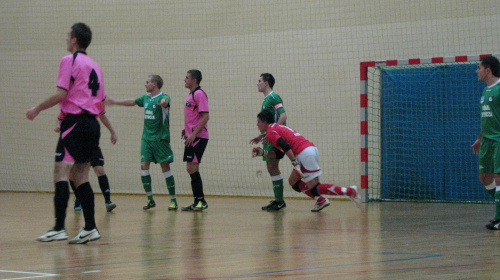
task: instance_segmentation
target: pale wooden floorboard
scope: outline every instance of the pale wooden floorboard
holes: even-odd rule
[[[53,225],[52,194],[0,192],[0,279],[455,279],[499,279],[500,261],[500,232],[487,231],[484,226],[492,216],[494,206],[489,204],[415,203],[370,203],[359,209],[351,201],[332,201],[332,205],[319,213],[309,212],[313,205],[313,200],[288,200],[285,211],[274,213],[259,210],[269,201],[264,199],[208,198],[209,208],[201,213],[167,211],[168,200],[166,196],[156,196],[157,207],[149,211],[141,210],[146,198],[142,196],[113,196],[118,206],[113,213],[106,213],[101,195],[96,193],[96,219],[102,238],[85,245],[70,245],[65,241],[42,243],[34,240]],[[71,239],[83,224],[83,215],[76,213],[70,208],[67,213],[67,229]],[[179,197],[181,205],[189,205],[191,198]]]

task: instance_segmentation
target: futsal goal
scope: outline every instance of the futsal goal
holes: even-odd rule
[[[479,99],[486,84],[477,81],[476,69],[480,58],[486,55],[405,59],[401,60],[367,61],[360,63],[361,145],[361,187],[364,192],[365,201],[374,200],[485,202],[492,201],[479,181],[477,156],[472,153],[471,146],[480,131]],[[500,54],[492,54],[499,58]]]

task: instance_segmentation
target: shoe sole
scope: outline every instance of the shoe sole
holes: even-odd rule
[[[317,209],[312,209],[311,212],[319,212],[323,209],[329,206],[330,206],[331,203],[330,203],[323,205],[321,208]]]
[[[287,206],[282,206],[284,207],[281,207],[277,209],[272,209],[270,208],[266,210],[268,211],[278,211],[283,209]]]
[[[174,207],[169,207],[168,210],[171,211],[177,211],[178,209],[178,207],[172,208]]]
[[[71,239],[69,242],[69,244],[85,244],[92,241],[95,241],[101,238],[100,234],[98,237],[95,237],[91,238],[81,241],[75,241],[73,243]]]
[[[66,237],[50,238],[37,238],[37,241],[43,242],[47,242],[58,241],[67,240],[68,238],[68,236],[64,236]]]

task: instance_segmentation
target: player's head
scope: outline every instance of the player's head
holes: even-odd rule
[[[496,57],[492,56],[485,56],[480,59],[481,62],[479,67],[478,65],[478,71],[481,66],[485,69],[489,69],[489,70],[493,76],[498,77],[500,77],[500,63],[498,59]]]
[[[76,23],[71,27],[70,38],[76,38],[76,42],[80,49],[86,50],[89,45],[90,45],[92,38],[92,33],[90,27],[84,23]]]
[[[275,122],[274,120],[274,116],[270,111],[264,110],[257,115],[257,126],[260,132],[265,132],[270,123],[271,124]]]
[[[188,70],[187,73],[190,74],[191,78],[196,81],[198,85],[201,83],[202,79],[202,75],[201,71],[200,71],[196,69],[190,69],[192,70]]]
[[[161,89],[163,85],[163,81],[161,77],[161,76],[153,74],[149,75],[148,77],[150,81],[150,82],[155,83],[156,83],[157,88],[160,89]]]
[[[272,74],[268,73],[262,73],[260,77],[261,77],[263,81],[268,83],[268,84],[271,89],[273,88],[275,83],[275,79]]]

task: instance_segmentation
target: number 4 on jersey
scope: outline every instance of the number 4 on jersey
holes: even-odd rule
[[[99,90],[100,86],[97,74],[95,70],[93,69],[92,69],[89,79],[88,88],[92,90],[92,96],[97,96],[97,91]]]

